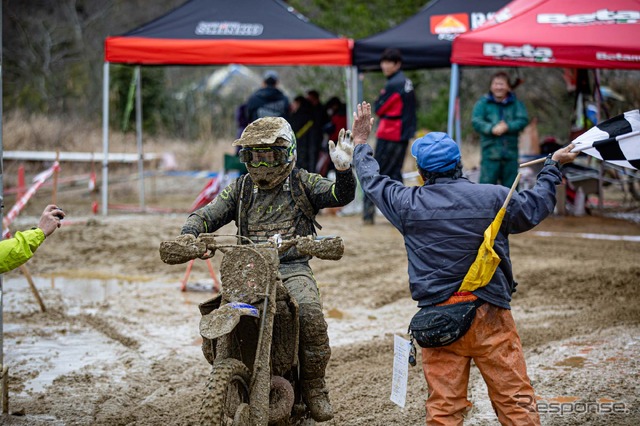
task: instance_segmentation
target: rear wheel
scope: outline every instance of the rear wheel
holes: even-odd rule
[[[271,382],[269,412],[269,424],[275,424],[286,419],[289,419],[294,403],[294,390],[292,385],[288,380],[281,376],[271,376]]]
[[[243,418],[242,414],[249,405],[249,387],[250,371],[240,360],[230,358],[215,361],[207,384],[201,410],[201,424],[220,426],[239,424],[234,421],[237,415]]]

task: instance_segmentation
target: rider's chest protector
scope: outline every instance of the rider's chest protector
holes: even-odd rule
[[[241,201],[238,206],[238,217],[237,221],[240,234],[249,238],[256,243],[265,242],[270,237],[276,234],[280,234],[284,240],[290,239],[299,236],[316,235],[314,223],[319,227],[315,221],[316,210],[312,206],[307,194],[297,175],[298,170],[294,170],[290,176],[279,186],[271,190],[263,190],[254,185],[249,175],[244,175],[240,186],[241,196]]]

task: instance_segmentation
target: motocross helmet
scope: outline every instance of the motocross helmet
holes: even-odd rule
[[[242,146],[238,154],[240,161],[244,163],[254,183],[261,189],[273,189],[287,178],[293,169],[297,159],[295,134],[290,125],[283,117],[265,117],[256,120],[249,124],[242,133],[240,138],[235,141],[232,146]]]

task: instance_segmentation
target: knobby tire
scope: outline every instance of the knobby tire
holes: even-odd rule
[[[217,360],[214,364],[207,383],[200,414],[201,424],[206,425],[218,426],[233,425],[233,419],[237,407],[242,403],[249,403],[249,391],[250,371],[241,361],[231,358]]]

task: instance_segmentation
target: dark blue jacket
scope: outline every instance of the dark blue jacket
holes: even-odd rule
[[[440,178],[433,184],[423,186],[407,187],[379,173],[379,166],[373,157],[371,147],[367,144],[355,146],[354,161],[358,177],[364,191],[386,217],[403,235],[408,256],[408,269],[410,290],[419,307],[427,306],[445,301],[459,288],[483,241],[483,233],[493,220],[507,197],[509,189],[500,185],[476,184],[465,178],[454,179]],[[513,284],[512,266],[510,261],[508,235],[528,231],[554,211],[556,186],[561,182],[561,173],[555,166],[545,166],[539,174],[536,184],[532,189],[514,193],[493,247],[501,260],[490,284],[473,292],[480,298],[500,307],[509,309]]]

